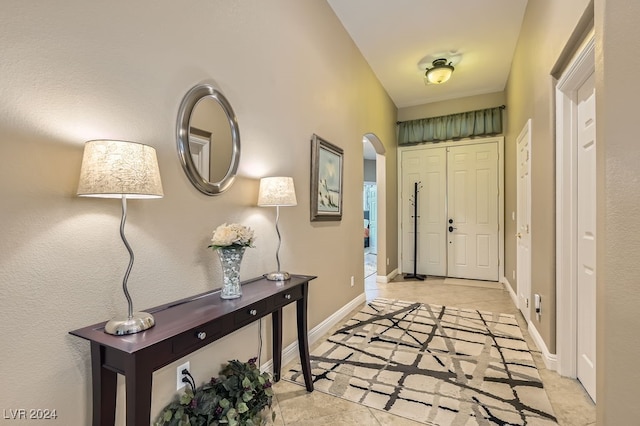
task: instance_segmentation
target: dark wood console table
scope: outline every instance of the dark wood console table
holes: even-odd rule
[[[146,310],[154,315],[155,326],[143,332],[129,335],[117,336],[106,334],[102,323],[71,331],[70,334],[89,340],[91,344],[91,353],[93,396],[93,426],[114,426],[115,418],[117,372],[126,377],[126,425],[131,426],[149,425],[151,421],[150,415],[153,372],[267,315],[272,314],[273,334],[273,358],[274,380],[279,382],[280,376],[282,349],[282,308],[295,301],[297,309],[297,329],[300,357],[307,391],[313,391],[308,345],[307,318],[308,283],[316,276],[293,275],[289,281],[279,282],[258,278],[244,282],[242,286],[243,294],[241,298],[225,301],[219,297],[219,290],[202,294]]]

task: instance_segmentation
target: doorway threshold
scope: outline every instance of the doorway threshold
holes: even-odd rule
[[[503,289],[503,285],[499,282],[491,281],[484,281],[467,279],[453,278],[448,277],[444,279],[444,285],[459,285],[477,287],[495,289]]]

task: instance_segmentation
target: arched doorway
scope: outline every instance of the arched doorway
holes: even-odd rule
[[[386,225],[385,154],[385,149],[379,138],[374,133],[363,134],[363,165],[364,169],[363,180],[363,211],[365,258],[364,257],[365,279],[375,275],[376,281],[382,280],[386,281],[386,266],[381,259],[386,259],[386,238],[385,233]]]

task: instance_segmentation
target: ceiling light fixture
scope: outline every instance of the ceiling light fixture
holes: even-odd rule
[[[433,67],[426,70],[425,77],[429,83],[434,84],[441,84],[449,80],[455,68],[451,65],[450,61],[447,65],[447,59],[441,58],[433,61],[432,63]]]

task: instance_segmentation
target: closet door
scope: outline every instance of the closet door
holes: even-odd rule
[[[402,216],[402,273],[412,273],[414,269],[414,227],[416,218],[414,218],[414,205],[417,201],[418,214],[417,221],[417,273],[433,276],[447,276],[446,197],[446,148],[423,149],[407,150],[402,152],[401,161],[402,179],[400,196]],[[418,195],[416,200],[414,196],[414,186],[418,181]]]
[[[448,276],[453,277],[482,280],[499,281],[498,229],[499,190],[498,177],[498,151],[497,142],[473,145],[453,146],[449,148],[448,163]]]

